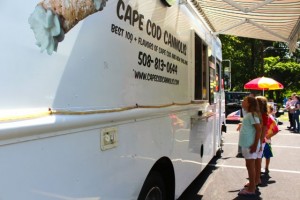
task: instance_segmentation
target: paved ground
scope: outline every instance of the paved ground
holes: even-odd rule
[[[237,152],[238,148],[237,144],[238,138],[238,132],[235,130],[237,125],[235,124],[228,124],[228,131],[224,135],[224,139],[225,143],[224,147],[224,151],[221,158],[213,160],[205,170],[183,194],[179,200],[241,200],[254,199],[277,200],[295,200],[300,199],[300,134],[290,133],[286,128],[288,123],[284,121],[284,124],[279,126],[280,131],[272,140],[272,145],[274,156],[271,160],[270,167],[270,171],[269,175],[262,173],[263,186],[260,187],[256,197],[252,198],[247,198],[238,196],[238,192],[247,181],[247,172],[244,159],[237,157]],[[263,169],[265,160],[264,159],[262,167]]]

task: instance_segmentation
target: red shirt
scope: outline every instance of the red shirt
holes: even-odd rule
[[[265,114],[262,114],[262,130],[265,126],[265,131],[261,134],[265,134],[263,136],[264,138],[263,143],[267,142],[266,141],[265,136],[266,136],[268,121],[269,121],[269,117],[267,113],[263,113]]]

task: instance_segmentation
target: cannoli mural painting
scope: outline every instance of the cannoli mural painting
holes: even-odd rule
[[[44,0],[37,5],[33,13],[29,17],[28,21],[37,41],[36,44],[40,47],[42,52],[46,50],[49,55],[50,55],[57,50],[58,44],[59,42],[63,41],[65,34],[74,27],[77,23],[85,18],[90,15],[94,13],[102,10],[106,4],[107,0]]]

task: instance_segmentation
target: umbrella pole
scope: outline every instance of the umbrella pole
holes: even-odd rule
[[[264,95],[264,88],[263,90],[263,97]]]

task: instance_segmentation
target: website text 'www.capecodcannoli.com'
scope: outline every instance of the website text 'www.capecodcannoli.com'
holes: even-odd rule
[[[134,71],[134,75],[135,79],[146,80],[150,81],[166,83],[168,84],[179,85],[179,81],[178,79],[174,79],[159,75],[150,73],[146,73],[134,70],[132,71]]]

